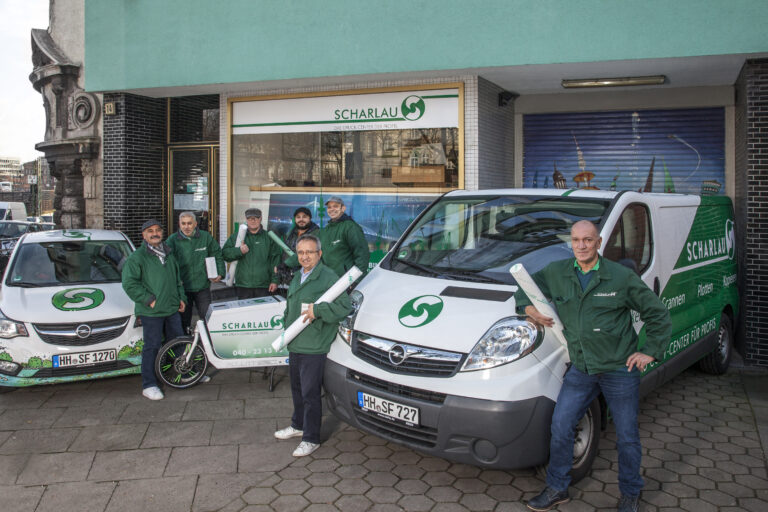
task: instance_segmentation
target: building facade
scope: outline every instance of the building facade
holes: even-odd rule
[[[732,3],[710,0],[608,2],[601,0],[575,2],[516,0],[358,3],[351,0],[272,2],[233,0],[215,8],[203,0],[143,1],[84,1],[84,90],[102,100],[103,224],[138,239],[141,222],[152,215],[162,218],[171,231],[181,210],[197,211],[202,224],[223,241],[241,219],[247,207],[261,207],[271,230],[287,231],[295,207],[309,206],[316,221],[325,222],[323,199],[340,194],[364,229],[375,262],[415,216],[440,193],[457,188],[528,187],[588,188],[729,195],[736,205],[743,308],[738,331],[739,349],[749,364],[768,365],[768,322],[762,316],[768,284],[762,211],[766,204],[760,181],[766,171],[765,104],[768,94],[768,47],[761,21],[768,18],[768,4],[758,0]]]

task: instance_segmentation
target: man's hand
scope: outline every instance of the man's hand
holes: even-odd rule
[[[249,247],[245,244],[247,243],[243,242],[240,247],[241,253],[244,255],[248,253],[249,251]]]
[[[274,283],[270,283],[268,290],[270,293],[274,293],[277,289],[278,285]]]
[[[550,317],[546,316],[542,314],[532,305],[528,305],[525,309],[525,313],[535,321],[545,326],[550,327],[554,326],[554,319]]]
[[[151,302],[149,306],[150,308],[154,308],[155,304],[156,304],[156,300],[155,300]]]
[[[313,321],[316,317],[314,315],[313,308],[313,304],[308,304],[308,306],[306,310],[302,312],[302,316],[304,317],[302,321],[304,323]]]
[[[180,303],[178,311],[181,313],[185,312],[186,306],[184,301],[180,301]]]
[[[634,367],[637,367],[640,371],[644,371],[647,365],[655,360],[655,358],[640,352],[635,352],[629,356],[625,364],[628,368],[627,372],[631,372]]]
[[[218,276],[214,278],[209,278],[209,280],[213,283],[218,282],[222,280],[222,276]]]

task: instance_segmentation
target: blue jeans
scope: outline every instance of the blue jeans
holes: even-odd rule
[[[566,373],[553,414],[551,428],[550,457],[546,475],[546,482],[548,486],[560,491],[567,489],[571,480],[569,474],[573,461],[573,452],[575,428],[591,403],[601,392],[606,400],[616,428],[619,469],[619,488],[622,494],[628,496],[638,496],[644,483],[640,475],[641,453],[641,445],[639,436],[638,421],[640,372],[635,370],[628,376],[625,369],[593,375],[586,374],[571,366]]]
[[[289,361],[290,379],[294,411],[292,417],[291,426],[296,429],[303,430],[302,440],[316,444],[320,444],[320,434],[322,415],[321,391],[325,364],[327,354],[304,354],[289,352]]]
[[[184,335],[181,324],[181,318],[178,312],[166,317],[157,317],[141,316],[143,332],[143,342],[141,372],[143,390],[149,387],[158,386],[155,371],[155,361],[158,352],[163,343],[163,335],[165,335],[165,342],[170,341],[176,338]]]

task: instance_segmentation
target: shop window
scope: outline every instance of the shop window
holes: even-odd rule
[[[603,249],[603,256],[607,259],[621,263],[633,269],[640,275],[649,267],[652,251],[652,240],[650,228],[649,214],[645,206],[638,204],[632,204],[625,209],[613,230]]]

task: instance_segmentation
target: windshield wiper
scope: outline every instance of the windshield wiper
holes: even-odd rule
[[[415,269],[420,270],[426,273],[439,278],[443,278],[444,275],[430,268],[420,264],[395,257],[394,256],[393,260],[400,262]]]
[[[473,271],[468,271],[454,270],[450,272],[442,275],[449,277],[454,277],[462,279],[471,281],[491,283],[498,284],[511,284],[501,280],[486,276],[481,275],[477,272]]]

